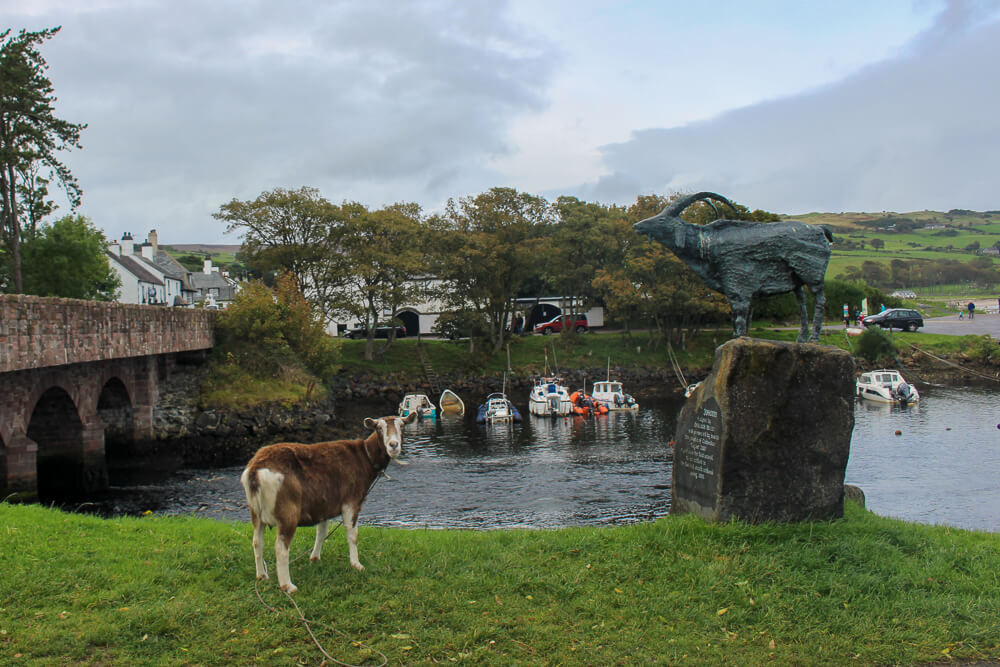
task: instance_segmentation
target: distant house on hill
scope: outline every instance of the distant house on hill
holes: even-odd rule
[[[190,307],[203,302],[210,307],[224,307],[232,301],[238,287],[207,259],[202,272],[193,272],[188,270],[165,251],[159,248],[157,230],[151,230],[146,241],[140,244],[135,242],[130,232],[124,234],[121,240],[110,243],[108,249],[109,263],[123,281],[119,301],[125,303]]]

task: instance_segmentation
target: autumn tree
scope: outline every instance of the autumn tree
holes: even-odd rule
[[[377,325],[391,322],[394,315],[404,304],[422,300],[426,286],[425,235],[423,231],[420,207],[413,203],[399,203],[374,211],[369,211],[359,204],[351,204],[349,208],[358,212],[344,221],[344,232],[340,238],[340,248],[346,263],[344,287],[331,304],[336,312],[348,315],[359,321],[367,330],[365,360],[374,359],[374,339]],[[388,349],[394,341],[394,328],[382,350]]]
[[[33,32],[22,30],[14,37],[9,29],[0,34],[0,234],[6,247],[7,268],[15,293],[24,291],[22,245],[25,238],[24,220],[28,220],[28,228],[32,231],[42,217],[53,209],[53,204],[46,200],[48,183],[54,180],[66,191],[72,210],[79,204],[82,192],[72,173],[58,158],[58,153],[66,149],[80,148],[79,137],[86,124],[73,124],[54,115],[54,89],[46,73],[48,66],[38,47],[59,32],[59,27]]]
[[[435,266],[435,272],[447,286],[446,300],[454,310],[466,307],[481,315],[488,328],[488,338],[495,352],[502,349],[506,328],[511,318],[513,301],[521,287],[536,270],[544,254],[546,228],[553,220],[550,206],[544,198],[504,187],[497,187],[475,196],[448,201],[439,242],[439,260]]]
[[[345,287],[348,260],[343,251],[343,239],[348,222],[367,212],[362,205],[349,203],[337,207],[322,196],[316,188],[303,187],[297,190],[276,189],[262,193],[252,201],[233,200],[223,206],[212,216],[227,224],[226,232],[237,232],[242,240],[241,257],[251,269],[262,274],[274,274],[281,271],[288,271],[328,322],[333,317],[340,291]]]

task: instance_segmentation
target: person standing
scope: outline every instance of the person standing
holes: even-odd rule
[[[969,319],[972,320],[974,317],[975,306],[974,302],[970,301],[967,307],[969,315]]]
[[[843,316],[845,327],[850,326],[850,309],[848,304],[844,302],[843,307]]]

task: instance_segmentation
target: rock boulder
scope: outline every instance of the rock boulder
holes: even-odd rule
[[[715,522],[736,518],[752,522],[839,518],[843,515],[844,479],[854,422],[855,364],[849,353],[829,346],[757,340],[744,337],[724,343],[716,350],[713,369],[680,411],[675,441],[671,514],[694,513]]]

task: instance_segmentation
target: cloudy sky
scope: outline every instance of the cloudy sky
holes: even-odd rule
[[[686,0],[394,0],[0,0],[0,27],[35,30],[60,25],[63,30],[43,47],[61,118],[87,124],[80,149],[64,156],[84,190],[82,211],[112,239],[127,231],[140,238],[155,227],[163,243],[239,243],[212,214],[232,198],[249,199],[274,188],[316,187],[333,202],[353,199],[372,207],[414,200],[433,213],[448,200],[502,185],[552,198],[565,194],[590,201],[629,203],[640,194],[713,190],[751,207],[782,213],[970,208],[1000,210],[1000,0],[715,0],[709,3]]]

